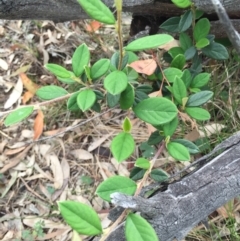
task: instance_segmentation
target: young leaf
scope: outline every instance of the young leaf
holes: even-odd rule
[[[133,110],[137,117],[144,121],[153,125],[159,125],[167,123],[171,121],[177,115],[178,111],[176,106],[169,100],[165,98],[161,97],[152,97],[154,98],[149,98],[142,101],[134,107],[133,106]]]
[[[181,78],[183,73],[182,71],[176,68],[170,67],[166,69],[163,72],[167,80],[171,83],[173,83],[175,81],[176,77],[177,77]]]
[[[204,54],[209,57],[217,60],[225,60],[229,58],[229,55],[227,50],[224,46],[220,44],[215,42],[211,42],[209,45],[202,49],[203,54]]]
[[[182,79],[178,77],[177,76],[173,84],[172,88],[172,92],[174,97],[179,104],[182,105],[182,99],[185,97],[187,97],[187,90],[185,85]]]
[[[208,73],[201,73],[196,76],[194,78],[191,83],[191,88],[198,88],[202,87],[206,85],[210,79],[210,76],[212,76]]]
[[[185,139],[175,139],[173,140],[172,141],[172,142],[176,142],[181,144],[185,146],[188,150],[190,154],[196,154],[200,152],[199,148],[192,142]]]
[[[93,80],[97,79],[101,77],[108,71],[110,64],[110,60],[108,59],[101,59],[99,60],[95,63],[94,64],[91,68],[91,77]]]
[[[87,64],[88,65],[90,58],[90,53],[88,47],[87,48],[86,44],[83,44],[79,46],[75,51],[72,58],[72,66],[74,74],[78,77],[81,76],[84,71],[84,68]]]
[[[140,216],[136,214],[130,213],[127,217],[125,227],[125,235],[127,240],[130,241],[157,241],[159,240],[153,228],[145,219]]]
[[[17,123],[25,119],[32,113],[34,108],[32,107],[34,106],[30,106],[28,107],[23,107],[19,108],[8,115],[4,121],[4,124],[6,127]]]
[[[98,186],[96,190],[96,194],[104,200],[110,202],[111,200],[110,195],[113,193],[118,192],[130,195],[133,195],[135,192],[137,187],[136,183],[129,178],[121,176],[113,176],[104,181]]]
[[[182,54],[180,54],[176,56],[172,61],[170,66],[174,68],[176,68],[182,70],[184,68],[186,61],[185,56]]]
[[[167,145],[167,149],[170,155],[177,160],[182,161],[189,161],[190,159],[190,157],[188,149],[186,147],[179,143],[173,142],[169,142]]]
[[[173,17],[171,18],[170,18],[160,25],[160,29],[167,30],[165,31],[172,32],[179,32],[179,23],[181,19],[180,17]]]
[[[113,24],[115,23],[115,19],[113,14],[107,6],[102,2],[98,0],[78,0],[79,3],[87,14],[92,18],[100,22],[108,24]]]
[[[206,110],[198,107],[186,107],[185,110],[188,115],[193,118],[197,120],[203,121],[208,120],[209,120],[211,116],[210,117],[210,113]]]
[[[138,51],[150,49],[157,48],[173,40],[173,37],[167,34],[158,34],[154,35],[143,37],[133,41],[126,46],[125,49],[125,50],[134,51]]]
[[[169,176],[166,172],[161,169],[155,169],[151,171],[150,176],[153,180],[157,182],[161,182],[166,181],[169,177]]]
[[[104,87],[110,94],[115,95],[119,94],[125,90],[127,86],[128,82],[127,77],[125,73],[121,71],[116,70],[112,72],[104,79]]]
[[[119,162],[121,162],[127,159],[133,152],[135,147],[135,143],[133,138],[131,134],[125,132],[121,132],[115,137],[114,138],[111,144],[111,151],[115,159]]]
[[[178,55],[180,54],[184,54],[184,50],[180,47],[175,47],[171,48],[168,52],[171,56],[173,59]]]
[[[133,105],[134,101],[134,89],[132,85],[130,84],[128,84],[126,89],[121,93],[120,100],[120,105],[121,109],[126,110],[128,109]]]
[[[185,32],[191,25],[193,20],[193,16],[191,10],[189,10],[185,12],[181,17],[181,19],[179,25],[179,32]]]
[[[179,42],[180,40],[180,45],[184,51],[185,51],[191,47],[192,45],[193,47],[192,39],[185,33],[180,33]]]
[[[46,63],[45,68],[48,70],[53,74],[58,77],[63,78],[70,78],[71,76],[71,72],[70,72],[61,66],[56,64],[47,64]]]
[[[190,6],[191,6],[191,1],[189,0],[172,0],[172,1],[177,7],[182,8],[186,8]]]
[[[149,160],[148,160],[144,158],[138,158],[135,163],[135,166],[143,169],[149,169],[150,168],[150,164]]]
[[[199,106],[205,103],[210,99],[212,98],[213,94],[213,92],[209,91],[201,91],[199,92],[189,96],[188,101],[186,105],[188,107],[194,107]]]
[[[178,124],[179,122],[177,117],[176,116],[173,120],[168,123],[163,125],[163,129],[165,137],[166,136],[172,136],[176,130],[176,129],[178,126]]]
[[[207,18],[203,18],[199,20],[196,24],[193,31],[193,35],[196,42],[203,38],[205,38],[208,34],[210,30],[210,23],[208,19]]]
[[[126,132],[131,132],[132,126],[130,119],[127,117],[125,117],[123,124],[123,131]]]
[[[77,103],[77,97],[79,93],[80,92],[75,92],[77,93],[72,94],[70,98],[68,99],[67,104],[67,109],[71,111],[79,111],[79,107]]]
[[[92,107],[96,100],[96,95],[93,90],[90,89],[86,89],[82,91],[78,94],[77,99],[77,103],[79,107],[83,112],[91,108]]]
[[[44,100],[49,100],[57,98],[68,94],[68,92],[63,88],[58,86],[52,85],[48,86],[44,86],[38,89],[36,93],[36,95],[40,98]]]
[[[61,215],[62,215],[64,219],[71,227],[73,229],[79,233],[91,236],[96,235],[102,233],[102,229],[100,220],[97,214],[92,208],[85,204],[77,202],[71,201],[63,201],[65,202],[60,202],[58,203]]]
[[[207,38],[203,38],[198,41],[197,42],[195,46],[197,47],[195,48],[201,49],[209,45],[210,43],[210,42]]]

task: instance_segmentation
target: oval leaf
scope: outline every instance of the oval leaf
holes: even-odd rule
[[[178,112],[177,107],[169,100],[165,98],[161,97],[152,97],[154,98],[149,98],[142,101],[133,108],[133,110],[137,117],[146,122],[156,126],[170,122],[176,116]]]
[[[82,91],[78,94],[77,99],[77,103],[79,107],[83,112],[91,108],[95,102],[96,100],[96,95],[91,89],[87,89]]]
[[[183,74],[184,73],[180,70],[176,68],[170,67],[168,68],[163,71],[164,75],[169,82],[172,83],[175,81],[176,77],[177,77],[181,78]]]
[[[52,86],[46,86],[42,87],[37,90],[36,95],[40,98],[44,100],[49,100],[57,98],[68,94],[68,92],[64,89],[58,86],[50,85]]]
[[[145,219],[140,216],[136,214],[130,213],[127,217],[125,227],[125,235],[128,241],[157,241],[159,240],[153,228]]]
[[[151,49],[159,47],[173,40],[173,37],[167,34],[157,34],[155,35],[143,37],[133,41],[125,47],[126,50],[133,51],[137,51]]]
[[[185,110],[188,115],[197,120],[203,121],[208,120],[209,120],[211,116],[210,117],[210,113],[206,110],[198,107],[187,107]]]
[[[95,193],[103,199],[109,202],[111,201],[110,195],[113,193],[118,192],[130,195],[133,195],[135,192],[137,187],[136,183],[129,178],[121,176],[113,176],[102,182],[98,187]]]
[[[193,31],[194,38],[197,43],[200,39],[201,39],[206,37],[208,34],[210,30],[210,23],[208,19],[207,18],[203,18],[199,20],[196,24]]]
[[[71,76],[71,72],[70,72],[61,66],[56,64],[47,64],[46,63],[45,68],[48,70],[56,76],[60,78],[70,78]]]
[[[111,144],[111,151],[115,159],[119,162],[121,162],[127,159],[133,152],[135,147],[135,143],[133,138],[131,134],[123,132],[121,133],[120,133],[115,137],[114,138]]]
[[[181,105],[182,105],[184,104],[182,102],[183,98],[187,97],[187,90],[185,85],[182,79],[178,77],[177,76],[174,82],[172,87],[172,91],[173,95],[177,102]]]
[[[177,160],[182,161],[189,161],[190,159],[190,155],[188,149],[186,147],[179,143],[173,142],[169,142],[167,145],[167,149],[170,155]]]
[[[97,235],[101,233],[102,233],[102,229],[100,220],[97,214],[92,208],[85,204],[77,202],[71,201],[63,201],[65,202],[60,202],[58,203],[61,214],[66,222],[70,225],[72,229],[76,230],[78,233],[88,235]]]
[[[97,61],[91,68],[91,78],[94,80],[99,78],[105,74],[108,70],[110,66],[110,60],[108,59],[101,59]]]
[[[194,88],[198,88],[202,87],[206,85],[210,79],[210,76],[212,76],[208,73],[201,73],[196,76],[194,78],[191,83],[191,87]]]
[[[176,142],[181,144],[185,146],[188,150],[190,154],[196,154],[200,152],[199,148],[192,142],[185,139],[175,139],[171,142]]]
[[[125,117],[123,124],[123,131],[126,132],[131,132],[132,126],[130,119],[127,117]]]
[[[120,100],[120,105],[121,109],[126,110],[128,109],[133,105],[134,101],[134,89],[132,85],[128,84],[126,89],[121,93]]]
[[[201,91],[199,92],[189,96],[186,106],[189,107],[194,107],[199,106],[205,103],[210,99],[212,98],[213,94],[213,92],[209,91]]]
[[[7,126],[9,126],[17,123],[27,118],[33,111],[34,107],[32,106],[28,107],[25,107],[19,108],[8,115],[4,121],[4,125]]]
[[[150,168],[150,164],[149,160],[148,160],[144,158],[138,158],[135,163],[135,166],[143,169],[149,169]]]

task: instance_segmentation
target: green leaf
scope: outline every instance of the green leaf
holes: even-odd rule
[[[182,101],[183,98],[186,97],[187,97],[187,90],[185,85],[182,79],[178,77],[176,77],[174,84],[173,82],[172,91],[173,95],[177,102],[181,105],[183,104]]]
[[[115,52],[112,56],[110,61],[111,65],[113,68],[113,70],[118,70],[119,60],[120,56],[119,55],[119,51]],[[122,60],[122,64],[120,70],[123,70],[125,68],[128,63],[129,56],[127,50],[124,55]]]
[[[66,90],[61,87],[53,85],[49,86],[45,86],[40,88],[36,91],[36,95],[40,98],[44,100],[49,100],[57,98],[63,96],[67,95],[69,93]]]
[[[167,145],[167,149],[170,155],[177,160],[182,161],[189,161],[190,159],[190,155],[188,149],[186,147],[179,143],[173,142],[169,142]]]
[[[93,90],[89,89],[86,89],[82,91],[78,94],[77,99],[77,103],[79,107],[83,112],[90,109],[92,107],[96,100],[96,95]]]
[[[209,57],[217,60],[225,60],[229,58],[229,55],[227,50],[224,46],[220,44],[215,42],[211,42],[209,45],[204,48],[202,48],[202,50],[203,54],[204,54]]]
[[[166,172],[161,169],[155,169],[151,171],[150,176],[153,180],[157,182],[161,182],[166,181],[169,177],[169,176]]]
[[[119,192],[125,194],[132,195],[135,193],[137,186],[135,182],[129,178],[121,176],[112,176],[104,181],[98,186],[96,190],[96,194],[104,200],[110,202],[111,200],[110,195],[116,192]]]
[[[139,149],[141,150],[142,156],[146,158],[150,158],[156,153],[156,149],[155,147],[150,145],[146,142],[144,142],[140,145]]]
[[[146,171],[146,169],[139,168],[137,167],[133,167],[132,171],[131,169],[130,175],[129,177],[134,181],[136,181],[142,179]]]
[[[145,84],[141,85],[140,85],[136,87],[136,91],[141,91],[147,94],[151,93],[153,89],[152,86]]]
[[[193,17],[191,10],[189,10],[185,12],[181,17],[181,19],[179,25],[179,32],[184,32],[192,25]]]
[[[180,54],[184,54],[184,52],[182,48],[180,47],[175,47],[171,48],[168,52],[171,56],[173,58],[174,58],[178,55]]]
[[[176,56],[172,61],[170,66],[174,68],[176,68],[182,70],[184,67],[186,63],[186,60],[184,55],[182,54],[180,54]]]
[[[164,136],[161,136],[158,130],[152,133],[151,134],[147,142],[149,146],[150,145],[155,145],[160,143],[164,138]]]
[[[210,99],[212,98],[213,94],[213,92],[211,91],[201,91],[199,92],[189,96],[188,101],[186,105],[188,107],[194,107],[199,106],[205,103]]]
[[[135,143],[133,138],[131,134],[123,132],[122,132],[115,136],[111,144],[111,151],[115,159],[119,162],[121,162],[125,160],[129,157],[130,157],[133,152],[135,147]]]
[[[4,125],[7,127],[8,126],[10,126],[19,122],[25,119],[33,112],[34,108],[33,106],[28,106],[30,107],[20,107],[16,110],[12,112],[8,115],[4,121]]]
[[[56,76],[62,78],[66,79],[71,77],[71,72],[70,72],[61,66],[56,64],[47,64],[46,63],[45,68]]]
[[[68,100],[67,103],[67,109],[71,111],[79,111],[79,107],[77,103],[77,97],[79,93],[80,92],[77,92],[73,94],[72,95]]]
[[[88,65],[90,58],[90,53],[88,47],[87,48],[86,44],[83,44],[79,46],[75,51],[72,58],[72,66],[74,74],[78,77],[81,76],[84,71],[84,68],[87,64]]]
[[[209,82],[210,78],[211,75],[208,73],[201,73],[196,76],[194,78],[191,83],[191,87],[194,88],[199,88],[204,86]]]
[[[189,60],[193,58],[197,52],[197,48],[196,50],[195,46],[191,46],[190,48],[185,51],[184,55],[187,61],[188,60]]]
[[[208,19],[207,18],[203,18],[199,20],[196,24],[193,31],[193,35],[196,42],[197,42],[201,39],[206,37],[208,34],[210,30],[210,23]]]
[[[181,19],[180,17],[173,17],[171,18],[170,18],[160,25],[160,29],[167,30],[165,31],[172,32],[179,32],[179,23]]]
[[[157,241],[159,240],[153,228],[145,219],[140,216],[136,214],[130,213],[127,217],[125,227],[125,235],[127,240],[130,241]]]
[[[149,98],[142,101],[134,107],[133,106],[133,110],[137,117],[144,121],[153,125],[159,125],[167,123],[171,121],[177,115],[178,111],[176,106],[169,100],[165,98],[161,97],[152,97],[154,98]]]
[[[126,89],[121,93],[120,100],[120,105],[121,109],[126,110],[133,106],[134,100],[134,89],[132,85],[128,84]]]
[[[57,77],[58,80],[65,84],[70,84],[68,85],[72,84],[77,83],[76,81],[71,78],[65,78]]]
[[[93,80],[97,79],[101,77],[108,71],[110,64],[110,60],[108,59],[101,59],[99,60],[95,63],[94,64],[91,68],[91,77]]]
[[[181,78],[183,81],[187,89],[189,86],[190,86],[192,77],[190,71],[187,69],[186,68],[183,72],[183,74]]]
[[[180,40],[180,45],[184,51],[185,51],[191,47],[192,45],[193,47],[192,39],[185,33],[180,33],[179,42]]]
[[[131,132],[132,126],[130,119],[127,117],[125,117],[123,124],[123,131],[126,132]]]
[[[79,3],[86,13],[92,18],[100,22],[108,24],[115,24],[115,19],[113,14],[111,11],[103,2],[94,0],[78,0]]]
[[[203,38],[198,41],[197,42],[195,46],[197,47],[195,48],[201,49],[209,45],[210,43],[210,42],[207,38]]]
[[[167,80],[171,83],[173,83],[175,81],[176,77],[177,77],[181,78],[183,73],[182,71],[176,68],[170,67],[166,69],[163,72]]]
[[[144,158],[138,158],[135,163],[135,166],[143,169],[149,169],[150,168],[150,164],[149,160],[148,160]]]
[[[124,91],[127,87],[128,82],[127,77],[125,73],[121,71],[116,70],[112,72],[104,79],[104,87],[110,94],[115,95],[119,94]]]
[[[107,96],[107,103],[110,108],[115,107],[118,103],[120,99],[120,94],[116,95],[113,95],[109,93],[108,92],[106,98]]]
[[[195,12],[195,19],[198,19],[204,15],[204,12],[201,10],[196,9]]]
[[[130,64],[135,61],[139,60],[139,57],[133,52],[129,51],[125,52],[128,54],[128,64]]]
[[[190,6],[191,6],[191,1],[189,0],[172,0],[172,1],[177,7],[182,8],[186,8]]]
[[[200,152],[199,148],[192,142],[185,139],[176,139],[172,140],[172,142],[176,142],[181,144],[187,148],[190,154],[196,154]]]
[[[61,215],[62,215],[64,219],[71,227],[73,229],[79,233],[82,234],[92,236],[102,233],[102,229],[100,220],[97,214],[92,208],[85,204],[77,202],[71,201],[63,201],[65,202],[60,202],[58,203]]]
[[[136,90],[135,95],[135,97],[134,102],[135,100],[134,104],[136,104],[140,102],[145,99],[148,99],[149,97],[144,91],[140,91]]]
[[[161,45],[163,45],[173,40],[173,37],[167,34],[155,34],[157,35],[153,35],[140,38],[135,40],[128,44],[125,48],[125,50],[136,51],[151,49],[161,47]]]
[[[210,113],[206,110],[198,107],[186,107],[185,110],[188,115],[193,118],[197,120],[203,121],[208,120],[209,120],[211,116],[210,117]]]
[[[138,80],[139,75],[134,69],[128,66],[127,65],[126,72],[128,80],[128,82],[136,82],[137,78]]]
[[[176,116],[173,120],[168,123],[163,125],[163,129],[165,137],[166,136],[171,136],[175,133],[176,129],[178,126],[179,122],[177,117]]]

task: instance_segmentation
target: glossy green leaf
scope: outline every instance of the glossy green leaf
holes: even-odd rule
[[[119,94],[124,91],[127,87],[128,82],[127,77],[125,73],[121,71],[116,70],[112,72],[104,79],[104,87],[110,94],[115,95]]]
[[[86,13],[92,18],[100,22],[108,24],[115,24],[115,18],[112,12],[111,11],[103,2],[94,0],[78,0],[79,3]]]
[[[72,66],[74,74],[78,77],[81,76],[84,71],[85,66],[88,65],[90,58],[90,52],[86,44],[83,44],[79,46],[75,51],[72,58]]]
[[[170,67],[176,68],[182,70],[184,67],[186,63],[186,60],[184,55],[182,54],[180,54],[176,56],[172,61]]]
[[[44,86],[38,89],[36,93],[36,95],[40,98],[44,100],[49,100],[57,98],[68,94],[68,92],[63,88],[58,86],[52,85],[48,86]]]
[[[143,169],[149,169],[150,168],[150,164],[149,160],[148,160],[144,158],[137,158],[136,163],[135,161],[135,166]]]
[[[164,136],[161,136],[158,130],[152,133],[151,134],[147,142],[149,146],[150,145],[155,145],[160,143],[164,138]]]
[[[191,1],[189,0],[172,0],[173,3],[180,8],[186,8],[191,6]]]
[[[96,100],[96,95],[93,90],[89,89],[84,89],[86,90],[83,90],[78,94],[77,99],[77,103],[79,107],[83,112],[90,109],[92,107]]]
[[[153,125],[159,125],[164,124],[171,121],[177,115],[178,111],[176,106],[169,100],[165,98],[161,97],[152,97],[154,98],[149,98],[142,101],[134,107],[133,106],[133,110],[137,117],[144,121]]]
[[[203,38],[198,41],[197,42],[195,46],[197,47],[195,48],[201,49],[209,45],[210,43],[210,42],[207,38]]]
[[[182,105],[182,99],[185,97],[187,97],[187,90],[185,85],[182,79],[178,77],[177,76],[173,84],[172,88],[172,92],[174,97],[179,104]]]
[[[208,19],[207,18],[203,18],[199,20],[196,24],[193,31],[193,35],[196,42],[203,38],[205,38],[208,34],[210,30],[210,23]]]
[[[134,89],[132,85],[130,84],[128,84],[126,89],[121,93],[120,100],[120,105],[121,109],[126,110],[133,106],[134,100]]]
[[[189,29],[192,24],[193,18],[193,16],[191,10],[189,10],[185,12],[181,17],[181,19],[179,25],[179,32],[184,32],[188,29]]]
[[[185,146],[188,150],[190,154],[196,154],[200,152],[199,148],[192,142],[185,139],[175,139],[173,140],[172,141],[172,142],[176,142],[181,144]]]
[[[184,33],[180,33],[180,35],[179,39],[181,48],[185,51],[191,47],[192,46],[193,46],[192,40],[189,36],[188,34]]]
[[[167,30],[165,31],[171,32],[175,32],[173,33],[179,32],[179,23],[181,19],[180,17],[173,17],[171,18],[170,18],[160,25],[160,29]]]
[[[136,181],[142,179],[146,171],[146,169],[144,169],[137,167],[133,167],[133,168],[130,173],[130,176],[129,176],[132,180]]]
[[[131,213],[129,214],[128,214],[125,225],[125,236],[128,241],[157,241],[159,240],[152,226],[142,217],[136,214]]]
[[[155,34],[157,35],[153,35],[140,38],[135,40],[128,44],[125,48],[127,50],[133,51],[137,51],[151,49],[160,47],[165,44],[168,43],[173,40],[173,37],[171,35],[165,34]]]
[[[77,92],[73,94],[72,95],[68,100],[67,103],[67,109],[71,111],[78,111],[80,110],[78,105],[77,102],[77,97],[79,93],[80,92]]]
[[[175,133],[176,129],[178,126],[179,122],[177,117],[176,116],[173,120],[168,123],[163,125],[163,129],[165,137],[166,136],[171,136]]]
[[[169,176],[164,170],[160,169],[155,169],[151,171],[150,176],[153,180],[157,182],[161,182],[166,181],[169,177]]]
[[[173,83],[175,81],[176,77],[177,77],[181,78],[183,73],[182,71],[176,68],[170,67],[166,69],[163,72],[167,80],[171,83]]]
[[[192,77],[190,71],[187,69],[186,68],[183,72],[183,74],[181,78],[182,79],[184,83],[187,88],[190,86]]]
[[[81,234],[92,236],[97,235],[102,233],[101,221],[100,220],[97,214],[92,208],[85,204],[79,202],[71,201],[63,201],[65,202],[60,202],[58,203],[60,212],[65,221],[69,224],[70,227],[76,231]]]
[[[182,161],[189,161],[190,159],[190,155],[188,149],[186,147],[179,143],[173,142],[169,142],[167,145],[167,149],[169,154],[174,158],[177,160]]]
[[[130,119],[127,117],[125,117],[123,124],[123,131],[126,132],[131,132],[132,126]]]
[[[19,122],[25,119],[33,112],[34,108],[33,106],[28,106],[30,107],[20,107],[9,114],[4,121],[4,125],[6,126],[10,126]]]
[[[190,48],[185,51],[184,55],[187,61],[188,60],[189,60],[193,58],[197,52],[197,48],[196,50],[195,46],[191,46]]]
[[[217,60],[225,60],[229,58],[229,55],[227,50],[224,46],[220,44],[215,42],[211,42],[209,45],[202,49],[203,54],[204,54],[209,57]]]
[[[112,193],[119,192],[125,194],[132,195],[135,193],[137,186],[135,182],[129,178],[121,176],[112,176],[104,181],[97,187],[96,194],[102,198],[104,200],[110,202],[111,200],[110,196]]]
[[[211,116],[210,117],[210,113],[206,110],[198,107],[186,107],[185,110],[188,115],[193,118],[197,120],[203,121],[208,120],[209,120]]]
[[[119,162],[121,162],[125,160],[129,157],[130,157],[133,152],[135,147],[135,143],[133,138],[131,134],[125,132],[121,132],[117,136],[116,135],[112,141],[111,146],[111,151],[115,159]]]
[[[199,106],[205,103],[210,99],[212,98],[213,94],[213,92],[211,91],[201,91],[199,92],[189,96],[188,101],[186,105],[188,107],[194,107]]]
[[[191,87],[194,88],[199,88],[204,86],[209,82],[210,78],[211,75],[208,73],[201,73],[196,76],[194,78],[191,83]]]
[[[108,59],[103,59],[105,58],[98,60],[91,68],[91,78],[94,80],[99,78],[103,76],[108,70],[110,65],[110,60]]]
[[[62,78],[67,79],[65,78],[70,78],[71,76],[71,72],[70,72],[61,66],[56,64],[46,64],[45,67],[46,69],[56,76]]]

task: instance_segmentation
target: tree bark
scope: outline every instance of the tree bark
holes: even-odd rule
[[[198,223],[207,218],[208,215],[227,202],[240,194],[240,132],[237,133],[223,142],[218,146],[208,155],[201,158],[197,163],[204,162],[201,167],[180,180],[168,185],[166,191],[154,193],[156,194],[148,199],[140,197],[132,197],[118,193],[112,194],[112,202],[119,206],[137,211],[149,221],[154,228],[158,236],[161,241],[171,241],[175,238],[179,241],[183,239]],[[124,234],[124,228],[122,223],[108,238],[107,241],[125,241]],[[210,158],[220,152],[218,150],[224,150],[222,153],[212,159]]]

